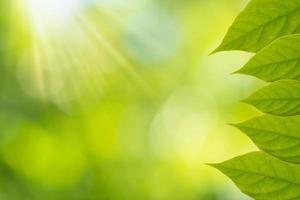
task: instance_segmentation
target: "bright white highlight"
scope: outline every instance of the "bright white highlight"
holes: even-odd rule
[[[26,7],[28,7],[28,13],[31,17],[33,22],[33,25],[37,27],[34,27],[39,29],[39,28],[47,26],[61,26],[71,22],[76,16],[80,10],[81,6],[81,1],[79,0],[25,0]]]
[[[152,89],[144,79],[136,72],[134,67],[128,59],[114,46],[114,42],[110,41],[102,32],[98,22],[103,22],[102,19],[98,19],[97,15],[89,15],[89,8],[92,7],[112,18],[107,24],[107,28],[111,27],[109,23],[115,22],[122,25],[124,19],[108,11],[104,12],[102,5],[98,2],[103,0],[20,0],[22,4],[21,7],[25,14],[26,20],[31,36],[31,44],[24,52],[23,58],[19,65],[18,76],[20,82],[24,90],[30,95],[45,101],[53,102],[63,110],[69,112],[71,108],[69,103],[74,101],[82,103],[90,101],[83,100],[88,93],[96,99],[102,94],[106,80],[105,74],[117,70],[116,65],[127,71],[128,75],[136,81],[139,88],[152,94]],[[141,1],[139,0],[111,0],[114,1]],[[113,58],[113,62],[109,59]]]

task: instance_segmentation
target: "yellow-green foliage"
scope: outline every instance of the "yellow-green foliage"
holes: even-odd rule
[[[239,15],[228,32],[223,42],[216,51],[231,50],[243,50],[257,53],[238,73],[250,75],[254,76],[266,81],[271,82],[268,86],[258,91],[245,100],[244,102],[254,106],[267,115],[262,116],[234,126],[245,132],[262,151],[250,153],[219,164],[212,165],[231,178],[240,189],[246,194],[255,199],[262,200],[283,200],[300,199],[300,134],[299,129],[300,119],[298,115],[300,114],[300,84],[299,80],[300,68],[299,62],[300,54],[300,36],[297,34],[300,30],[300,1],[290,0],[252,0],[242,13]]]

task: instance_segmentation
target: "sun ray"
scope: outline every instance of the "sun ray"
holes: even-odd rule
[[[118,62],[120,67],[122,67],[125,71],[129,73],[129,75],[133,77],[135,81],[139,82],[138,86],[142,87],[140,88],[142,89],[150,94],[154,91],[153,90],[145,80],[146,79],[142,78],[134,68],[132,64],[112,45],[111,44],[101,33],[97,28],[97,27],[84,17],[80,15],[80,21],[83,28],[85,30],[94,37],[99,44],[103,46],[112,57]]]
[[[27,58],[27,62],[22,65],[32,66],[31,69],[21,69],[21,80],[25,78],[26,80],[22,82],[23,86],[28,89],[34,87],[37,94],[41,99],[53,101],[58,104],[64,104],[68,101],[79,96],[84,91],[89,90],[98,93],[106,83],[104,66],[107,59],[106,54],[114,60],[118,66],[129,76],[129,80],[133,81],[135,86],[143,91],[148,95],[153,95],[153,90],[146,80],[139,74],[135,68],[109,40],[101,33],[100,28],[92,20],[88,18],[84,12],[82,0],[22,0],[24,6],[32,37],[31,55],[25,54]]]
[[[161,44],[156,38],[152,37],[146,37],[143,33],[143,26],[141,26],[139,30],[135,29],[136,30],[131,30],[131,34],[132,34],[136,37],[144,41],[145,44],[151,48],[162,53],[166,52],[167,51],[167,47]],[[101,9],[102,13],[111,18],[116,23],[120,25],[122,25],[126,24],[126,22],[122,16],[121,16],[117,13],[110,10],[107,10]],[[100,9],[99,10],[100,12]]]

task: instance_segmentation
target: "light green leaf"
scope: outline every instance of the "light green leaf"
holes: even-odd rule
[[[243,50],[252,52],[256,52],[272,42],[275,39],[285,35],[296,33],[300,32],[300,0],[252,0],[245,9],[236,19],[226,35],[222,43],[215,51],[234,50]]]
[[[215,164],[211,165],[218,169],[232,179],[237,186],[246,194],[257,200],[296,200],[300,199],[300,166],[298,165],[288,163],[275,158],[270,156],[265,153],[259,152],[254,152],[233,159],[220,164]]]
[[[273,81],[283,79],[293,79],[300,80],[300,34],[295,34],[297,35],[292,35],[280,38],[281,39],[276,40],[268,46],[259,52],[240,70],[236,73],[241,73],[251,75],[267,81]]]
[[[266,87],[258,91],[245,100],[243,101],[254,106],[260,110],[265,113],[276,115],[285,116],[289,116],[296,115],[300,114],[300,82],[293,80],[284,80],[278,81],[273,83]]]
[[[300,116],[284,117],[267,115],[258,117],[248,121],[238,124],[233,125],[241,130],[247,134],[259,148],[268,153],[285,161],[293,163],[300,163]]]

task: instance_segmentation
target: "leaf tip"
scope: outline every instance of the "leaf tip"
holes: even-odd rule
[[[237,123],[227,123],[227,125],[237,128],[239,127],[239,124]]]
[[[218,169],[219,163],[206,163],[204,164],[210,167],[212,167]]]
[[[240,101],[241,103],[250,104],[251,104],[251,100],[249,96],[248,98],[246,98]]]
[[[215,54],[219,52],[218,48],[216,48],[216,49],[209,53],[208,55],[210,56]]]
[[[231,73],[231,75],[245,74],[244,70],[243,69],[242,67],[241,69],[239,69]]]
[[[218,53],[222,51],[227,50],[223,48],[223,43],[221,43],[216,49],[212,51],[209,55],[214,55],[212,54]]]

